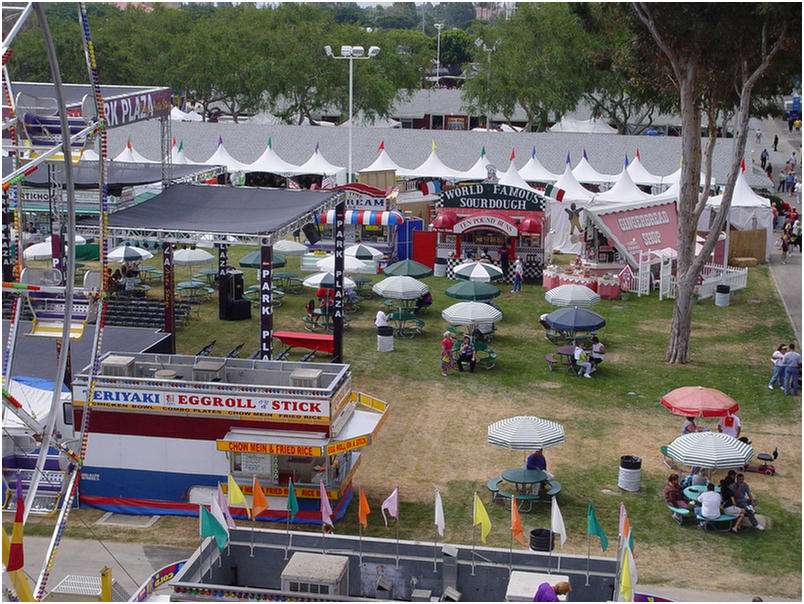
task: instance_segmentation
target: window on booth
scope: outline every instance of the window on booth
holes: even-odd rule
[[[474,245],[480,248],[488,248],[489,252],[494,251],[508,244],[508,237],[499,231],[487,230],[477,230],[464,234],[463,240],[464,244]]]
[[[438,130],[444,129],[444,116],[440,115],[431,115],[431,129]]]
[[[248,479],[255,475],[260,479],[267,482],[273,481],[272,466],[272,455],[260,453],[232,452],[229,455],[231,473],[235,478]]]

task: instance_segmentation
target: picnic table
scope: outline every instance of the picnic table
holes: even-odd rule
[[[150,283],[152,279],[161,279],[162,271],[156,267],[143,265],[139,267],[140,278]]]
[[[292,279],[298,280],[298,274],[294,272],[284,271],[277,271],[272,273],[273,280],[277,285],[281,289],[287,289],[290,284]]]
[[[390,313],[388,318],[393,323],[394,335],[401,337],[406,337],[410,338],[416,335],[421,335],[424,325],[424,321],[417,318],[412,312],[401,310],[403,311],[395,311]]]
[[[201,268],[199,272],[192,276],[193,279],[205,282],[209,286],[213,286],[216,282],[219,272],[218,268]]]
[[[308,349],[314,353],[318,351],[322,351],[332,354],[334,350],[334,336],[329,334],[323,334],[302,332],[280,331],[274,331],[272,335],[288,347],[273,358],[278,359],[284,359],[293,347],[300,347]]]
[[[538,492],[532,492],[532,485],[547,482],[547,475],[544,471],[519,467],[504,471],[501,476],[490,480],[486,485],[492,493],[492,501],[500,497],[513,505],[514,500],[521,511],[531,511],[533,502],[543,501]],[[551,479],[547,490],[548,500],[560,492],[561,486],[558,481]],[[515,485],[515,492],[509,492],[500,488],[500,483],[504,481]]]
[[[371,289],[366,286],[372,282],[371,278],[359,276],[355,276],[351,279],[355,282],[355,291],[362,296],[371,293]]]

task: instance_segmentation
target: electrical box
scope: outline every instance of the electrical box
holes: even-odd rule
[[[309,593],[325,595],[337,595],[346,596],[348,585],[348,570],[349,558],[342,556],[301,552],[295,552],[281,574],[281,589],[286,592]]]
[[[323,370],[313,369],[296,368],[289,376],[289,385],[292,387],[318,388],[320,384],[320,377]]]
[[[135,358],[121,355],[110,355],[101,361],[101,374],[107,376],[130,377],[135,377]]]

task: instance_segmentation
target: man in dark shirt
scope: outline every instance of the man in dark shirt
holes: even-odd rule
[[[546,471],[546,459],[543,454],[541,449],[537,449],[527,458],[526,467],[528,469],[535,469],[539,470]]]
[[[463,372],[463,363],[468,362],[469,364],[470,372],[474,372],[476,364],[476,357],[475,348],[469,336],[464,336],[464,340],[459,350],[459,356],[457,363],[459,371]]]

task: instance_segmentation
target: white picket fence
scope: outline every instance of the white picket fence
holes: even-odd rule
[[[713,264],[706,264],[702,269],[701,274],[702,282],[695,288],[694,292],[698,299],[705,299],[713,297],[718,285],[728,285],[733,292],[747,287],[748,268],[728,266]],[[649,283],[653,290],[659,290],[659,299],[674,299],[676,295],[676,277],[670,273],[670,263],[660,265],[660,278],[651,282],[650,266],[646,263],[639,263],[647,276],[643,275],[640,279],[640,271],[630,283],[629,292],[635,293],[639,296],[648,294],[647,288]]]

